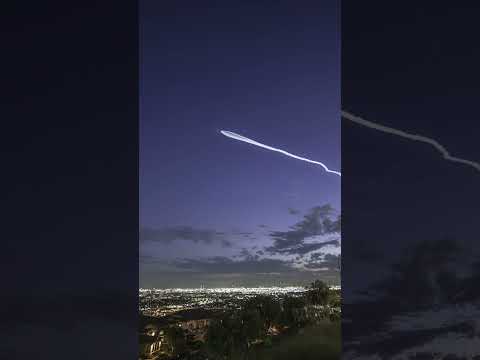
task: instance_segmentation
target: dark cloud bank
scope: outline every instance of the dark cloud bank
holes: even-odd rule
[[[203,258],[181,258],[168,262],[173,271],[171,277],[185,283],[186,277],[191,276],[211,283],[216,281],[223,284],[233,281],[237,283],[247,283],[255,277],[261,282],[273,282],[277,284],[280,278],[288,283],[295,284],[296,279],[301,282],[309,281],[316,277],[321,277],[336,283],[339,282],[340,256],[317,251],[327,246],[340,246],[341,218],[330,205],[313,207],[301,220],[285,231],[273,231],[268,234],[273,241],[272,245],[261,249],[256,245],[250,248],[242,248],[238,254],[231,257],[223,256],[215,256]],[[178,226],[159,229],[143,228],[140,232],[140,242],[172,243],[174,241],[190,241],[208,245],[218,242],[225,247],[232,247],[236,245],[227,239],[226,233],[208,229],[197,229],[187,226]],[[140,262],[146,264],[155,264],[155,259],[150,256],[141,256]],[[324,240],[305,241],[317,236],[323,236]],[[245,236],[252,234],[244,232],[236,235]],[[277,258],[268,258],[273,256]]]
[[[273,245],[264,249],[271,254],[304,255],[312,251],[320,249],[325,246],[330,245],[340,246],[339,239],[341,224],[341,218],[338,216],[332,220],[334,213],[334,209],[329,205],[325,205],[312,208],[304,217],[303,220],[294,225],[287,231],[280,231],[269,233],[274,241]],[[338,239],[330,240],[325,242],[313,243],[305,243],[305,240],[311,237],[323,235],[330,235],[333,234],[338,234]]]

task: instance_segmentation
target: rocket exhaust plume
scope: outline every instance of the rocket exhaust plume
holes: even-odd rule
[[[452,156],[443,145],[442,145],[435,140],[424,136],[413,134],[408,133],[404,131],[382,125],[369,121],[345,111],[341,112],[342,117],[357,124],[377,130],[383,132],[398,136],[412,140],[421,142],[429,144],[442,154],[443,158],[448,161],[460,163],[472,167],[478,171],[480,171],[480,163]]]
[[[326,172],[335,174],[341,177],[341,173],[337,171],[331,170],[324,164],[320,162],[312,160],[292,154],[286,151],[263,144],[243,136],[230,131],[221,130],[220,132],[225,136],[230,138],[248,143],[254,145],[273,151],[278,152],[282,154],[296,159],[321,166]]]
[[[382,125],[369,121],[343,110],[342,110],[341,114],[343,118],[363,126],[371,128],[376,130],[409,139],[415,141],[426,143],[433,147],[442,154],[443,158],[448,161],[459,163],[470,166],[480,172],[480,163],[452,156],[445,147],[433,139],[424,136],[408,133],[404,131]],[[224,136],[264,148],[268,150],[274,151],[299,160],[319,165],[327,172],[341,176],[341,172],[331,170],[323,163],[292,154],[284,150],[272,147],[258,142],[236,133],[229,131],[222,130],[220,131]]]

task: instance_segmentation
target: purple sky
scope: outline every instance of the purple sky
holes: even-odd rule
[[[340,40],[337,2],[328,0],[314,3],[305,2],[305,8],[295,8],[291,2],[276,2],[269,6],[204,3],[200,6],[168,7],[163,2],[141,1],[140,155],[140,285],[161,287],[206,285],[217,286],[240,284],[260,285],[287,281],[293,283],[333,273],[332,270],[316,272],[298,270],[295,266],[306,261],[313,265],[312,251],[289,263],[297,254],[287,256],[279,250],[268,255],[264,251],[274,243],[273,232],[282,232],[286,240],[288,232],[316,207],[329,204],[337,211],[331,215],[333,220],[340,209],[340,177],[326,172],[319,166],[297,160],[222,136],[218,130],[229,130],[292,153],[325,163],[331,169],[340,170]],[[303,233],[296,246],[327,241],[337,233],[320,236],[321,228]],[[339,246],[330,245],[322,249],[322,262],[326,253],[338,253]],[[319,222],[316,217],[306,221]]]

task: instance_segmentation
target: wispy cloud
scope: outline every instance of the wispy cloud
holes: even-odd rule
[[[208,244],[217,241],[221,241],[225,240],[225,234],[223,233],[208,229],[199,229],[188,226],[177,226],[175,227],[165,227],[156,229],[147,227],[141,228],[140,231],[139,238],[141,242],[148,241],[166,243],[170,243],[176,240],[181,240],[192,241],[196,243],[202,242]]]
[[[296,209],[292,208],[288,208],[288,210],[289,214],[294,215],[296,215],[300,213],[300,211]]]
[[[312,254],[309,260],[304,266],[307,269],[313,269],[311,270],[320,269],[340,269],[340,255],[326,254],[320,253],[316,253]]]
[[[270,273],[274,272],[279,273],[289,272],[294,270],[291,265],[291,261],[275,259],[257,259],[249,257],[245,259],[236,260],[226,257],[210,257],[212,258],[200,259],[181,259],[174,262],[176,268],[206,273]]]

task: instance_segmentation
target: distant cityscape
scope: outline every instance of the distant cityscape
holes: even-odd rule
[[[257,348],[268,348],[264,344],[272,344],[273,339],[279,339],[284,333],[293,333],[297,330],[326,320],[335,322],[339,327],[340,309],[340,286],[330,286],[318,281],[307,287],[262,287],[200,288],[139,289],[140,343],[139,359],[233,359],[236,352],[246,354]]]
[[[303,287],[253,287],[249,288],[245,287],[225,288],[202,288],[183,288],[161,289],[152,288],[150,289],[139,288],[139,304],[140,312],[146,316],[160,317],[169,315],[179,311],[200,308],[211,310],[239,309],[244,301],[259,295],[269,296],[278,299],[287,295],[294,296],[304,294],[307,288]],[[341,286],[330,286],[331,289],[339,290]]]

